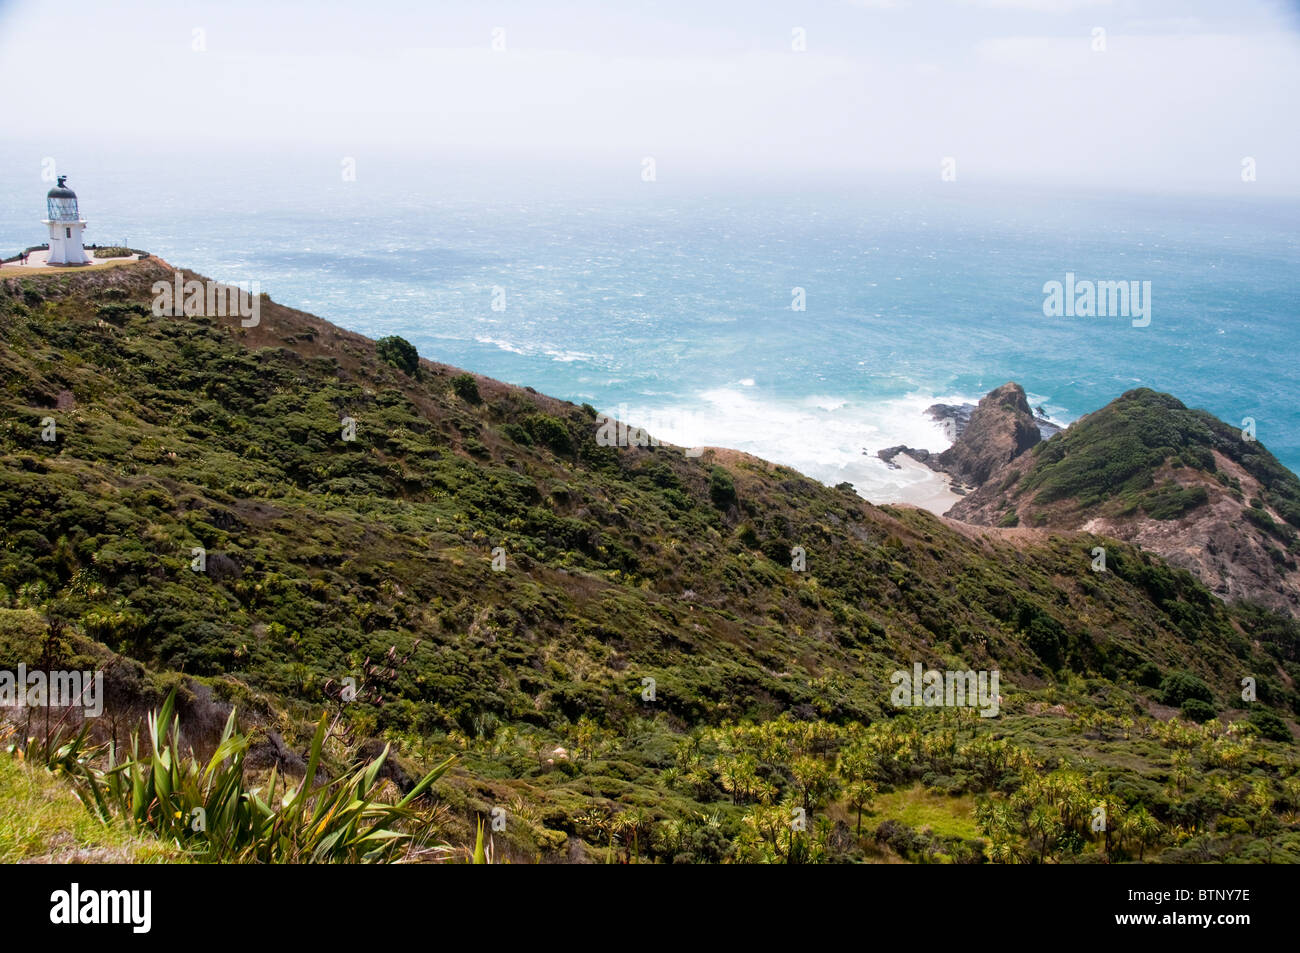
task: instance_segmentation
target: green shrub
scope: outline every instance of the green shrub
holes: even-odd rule
[[[762,551],[767,558],[774,562],[782,565],[789,566],[792,559],[792,544],[787,540],[779,537],[766,540],[762,546]]]
[[[552,416],[544,414],[535,414],[524,418],[523,427],[535,442],[549,448],[557,454],[564,455],[572,454],[573,442],[568,429],[562,421]]]
[[[0,608],[0,666],[11,665],[18,662],[33,663],[40,657],[42,647],[49,634],[49,625],[40,613],[31,609],[14,609]]]
[[[520,425],[516,423],[507,423],[501,427],[502,434],[515,442],[525,446],[533,446],[533,440],[530,434]]]
[[[716,466],[711,470],[710,481],[710,499],[717,508],[725,510],[735,506],[737,502],[737,496],[734,482],[730,474],[722,467]]]
[[[1182,704],[1181,713],[1184,718],[1200,723],[1210,720],[1216,716],[1217,712],[1214,706],[1198,698],[1193,697],[1188,699]]]
[[[1198,677],[1191,673],[1178,671],[1170,673],[1161,683],[1160,690],[1163,703],[1172,706],[1181,706],[1189,699],[1197,699],[1206,703],[1213,703],[1213,695],[1208,686]]]
[[[1267,709],[1256,709],[1250,716],[1250,721],[1264,738],[1276,741],[1289,743],[1294,739],[1284,720],[1274,712]]]
[[[1284,520],[1293,527],[1300,528],[1300,502],[1289,500],[1280,500],[1275,505],[1275,509]]]
[[[1208,502],[1208,494],[1204,486],[1182,487],[1173,484],[1163,486],[1148,492],[1141,497],[1141,504],[1146,513],[1155,520],[1171,520],[1177,518],[1187,512]]]
[[[1248,834],[1252,831],[1249,824],[1244,818],[1233,816],[1222,816],[1217,821],[1215,825],[1216,832],[1223,835]]]
[[[120,326],[132,317],[137,316],[146,316],[150,315],[150,309],[145,305],[138,303],[128,304],[113,302],[98,306],[96,313],[98,317],[110,323]]]
[[[462,373],[451,378],[450,385],[453,392],[459,397],[469,403],[476,404],[482,402],[475,377],[467,373]]]
[[[399,336],[390,336],[379,339],[376,343],[376,348],[378,355],[382,360],[412,376],[416,376],[419,366],[419,356],[417,350],[410,342]]]
[[[1288,542],[1295,536],[1294,532],[1290,527],[1283,524],[1279,524],[1263,509],[1250,507],[1243,510],[1243,514],[1247,520],[1258,528],[1272,536],[1284,542]]]
[[[1162,675],[1160,668],[1153,662],[1148,661],[1143,663],[1133,672],[1133,679],[1138,684],[1147,687],[1156,688],[1160,686]]]
[[[1181,454],[1181,460],[1186,466],[1217,475],[1217,468],[1212,451],[1207,447],[1194,445],[1185,447]]]
[[[1027,643],[1032,651],[1051,669],[1058,669],[1061,664],[1062,630],[1056,620],[1044,614],[1033,617],[1027,632]]]

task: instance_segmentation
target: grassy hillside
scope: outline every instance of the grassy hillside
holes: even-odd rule
[[[398,746],[397,787],[454,752],[462,758],[437,789],[447,839],[464,842],[473,815],[505,810],[498,849],[515,860],[619,857],[662,860],[1065,859],[1138,851],[1139,835],[1109,843],[1080,830],[1078,811],[1060,809],[1060,830],[1028,824],[1035,808],[1066,796],[1151,813],[1162,834],[1141,851],[1298,852],[1293,755],[1285,722],[1296,711],[1297,629],[1285,618],[1225,606],[1190,575],[1126,544],[1075,534],[1016,540],[960,531],[917,509],[880,507],[755,459],[721,450],[690,459],[675,447],[601,447],[594,411],[414,358],[405,341],[370,341],[264,299],[258,328],[241,328],[237,319],[152,317],[149,286],[172,273],[153,260],[99,273],[0,282],[0,607],[1,664],[93,657],[106,666],[113,709],[124,721],[156,703],[182,672],[187,729],[200,745],[234,703],[260,740],[250,765],[296,770],[322,707],[340,713],[339,750],[382,737]],[[889,705],[891,671],[927,667],[1002,671],[1003,716],[984,720],[941,709],[901,712]],[[854,805],[918,785],[956,801],[983,840],[912,828],[877,814],[858,837]],[[1268,811],[1246,807],[1246,794],[1184,805],[1217,779],[1269,797]],[[1257,678],[1260,701],[1249,707],[1238,698],[1242,676]],[[1092,572],[1092,547],[1105,543],[1109,572]],[[1167,721],[1193,695],[1207,707]],[[791,569],[793,546],[806,551],[806,572]],[[788,827],[793,808],[806,811],[806,831]]]

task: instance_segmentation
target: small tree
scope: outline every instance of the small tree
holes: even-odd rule
[[[412,376],[416,376],[419,368],[419,356],[417,350],[410,342],[399,336],[388,336],[376,341],[376,348],[378,356],[384,361]]]
[[[1139,851],[1139,862],[1144,859],[1145,849],[1159,839],[1163,829],[1158,820],[1152,816],[1144,805],[1139,804],[1129,812],[1122,822],[1120,830],[1122,839],[1135,841],[1138,845]]]
[[[856,836],[861,838],[861,824],[863,812],[871,807],[877,794],[876,784],[866,781],[854,781],[849,784],[846,790],[848,806],[856,812]]]
[[[469,403],[476,404],[482,402],[477,385],[476,379],[468,373],[464,373],[451,378],[450,385],[454,393],[462,399]]]
[[[1033,807],[1026,822],[1029,833],[1039,839],[1039,849],[1038,860],[1040,864],[1046,862],[1049,849],[1059,838],[1063,831],[1058,814],[1047,804],[1038,804]],[[1107,832],[1107,851],[1109,851],[1109,832]]]
[[[711,470],[710,483],[710,498],[714,505],[720,509],[725,510],[735,505],[737,501],[736,490],[731,475],[724,469],[716,466]]]
[[[838,787],[838,782],[827,763],[819,758],[811,756],[798,756],[789,767],[805,813],[811,813],[833,795]]]
[[[1161,698],[1165,705],[1180,706],[1193,697],[1210,705],[1214,700],[1211,690],[1200,678],[1188,672],[1178,671],[1171,673],[1162,680],[1160,688]]]

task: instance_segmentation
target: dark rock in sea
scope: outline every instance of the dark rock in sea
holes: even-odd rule
[[[977,406],[973,404],[966,403],[959,405],[937,404],[928,407],[926,413],[932,419],[941,424],[950,439],[955,440],[960,438],[969,424],[972,414]]]
[[[903,445],[897,445],[877,451],[877,456],[883,461],[892,469],[901,469],[897,464],[893,462],[896,455],[908,449]],[[864,455],[870,452],[864,449],[863,451]]]
[[[1046,419],[1045,416],[1039,415],[1035,417],[1035,424],[1037,425],[1041,439],[1045,441],[1059,433],[1064,429]],[[1041,408],[1036,409],[1041,411]]]
[[[910,448],[904,445],[897,445],[878,451],[876,455],[892,469],[902,469],[894,461],[895,457],[901,453],[911,457],[919,462],[929,465],[929,461],[933,455],[927,450]],[[869,453],[865,449],[864,454]]]

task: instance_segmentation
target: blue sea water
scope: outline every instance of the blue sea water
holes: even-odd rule
[[[90,155],[67,172],[80,197],[89,241],[129,243],[221,281],[255,281],[275,299],[370,336],[401,334],[431,358],[616,413],[677,444],[733,446],[795,467],[826,482],[851,481],[873,501],[897,499],[913,475],[887,469],[873,452],[898,442],[940,450],[947,440],[923,412],[930,403],[972,400],[1007,380],[1016,380],[1055,420],[1071,421],[1136,386],[1165,390],[1236,425],[1252,416],[1260,440],[1293,470],[1300,469],[1300,203],[1290,199],[1137,195],[959,183],[700,178],[643,182],[635,165],[621,179],[562,170],[409,164],[359,164],[356,181],[344,181],[336,163],[290,164],[273,157],[169,166]],[[1045,317],[1043,285],[1069,272],[1081,279],[1151,281],[1151,325],[1135,328],[1127,317]],[[33,156],[1,154],[0,249],[7,253],[42,240],[44,182]],[[804,288],[806,311],[791,310],[794,288]]]

